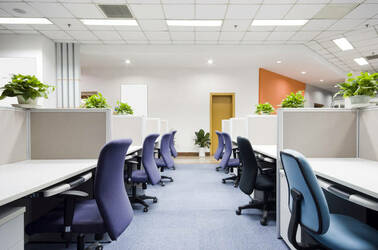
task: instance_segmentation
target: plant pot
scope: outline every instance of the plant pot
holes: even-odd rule
[[[26,100],[22,97],[24,96],[18,95],[20,96],[17,96],[18,103],[21,104],[37,105],[38,103],[38,98],[32,99],[30,98]]]
[[[348,108],[358,108],[365,107],[369,105],[369,100],[370,102],[371,98],[370,96],[360,95],[356,95],[358,96],[353,96],[346,98],[345,99],[345,107]]]
[[[206,149],[204,147],[200,147],[199,150],[199,157],[201,158],[205,158],[205,153]]]

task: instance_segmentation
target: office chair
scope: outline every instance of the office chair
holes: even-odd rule
[[[224,145],[225,149],[219,166],[220,166],[227,174],[231,168],[232,170],[236,167],[238,175],[230,176],[232,177],[223,178],[221,182],[226,183],[226,181],[230,180],[234,181],[234,187],[237,187],[239,182],[240,176],[240,160],[237,158],[230,158],[233,150],[232,147],[232,143],[230,135],[227,133],[223,132],[222,134],[224,141]]]
[[[126,190],[123,176],[124,168],[124,158],[128,148],[132,141],[129,139],[115,140],[108,143],[103,147],[100,153],[97,165],[94,187],[94,195],[95,199],[89,200],[79,200],[89,195],[81,191],[70,190],[59,194],[65,199],[65,205],[58,207],[36,221],[28,225],[26,229],[27,234],[31,235],[39,233],[62,233],[68,244],[71,240],[72,233],[78,233],[77,242],[77,250],[84,250],[85,246],[85,238],[84,234],[96,234],[96,240],[100,240],[103,234],[108,233],[112,241],[115,240],[121,235],[131,222],[133,217],[133,211]],[[97,244],[96,250],[102,249],[102,246]]]
[[[217,161],[222,158],[224,147],[224,140],[221,132],[217,131],[215,131],[217,135],[218,139],[218,146],[216,152],[215,151],[214,157]],[[217,168],[216,166],[216,171],[219,171],[220,167],[221,168],[219,165]]]
[[[128,182],[130,182],[132,186],[132,195],[130,198],[131,203],[138,203],[144,206],[143,212],[148,212],[149,205],[144,201],[148,199],[152,199],[155,204],[158,201],[156,197],[143,195],[137,196],[136,189],[138,184],[142,184],[144,190],[146,188],[148,183],[154,185],[161,182],[161,177],[155,161],[154,154],[154,147],[156,139],[159,137],[159,134],[149,134],[145,139],[143,144],[143,148],[142,155],[141,159],[144,170],[132,170],[131,175],[130,172],[126,175]]]
[[[166,169],[173,169],[174,167],[174,162],[172,156],[171,158],[170,145],[170,139],[172,135],[172,133],[167,133],[162,136],[160,143],[160,153],[161,157],[159,158],[155,158],[156,164],[162,173]],[[171,181],[169,182],[173,182],[173,178],[168,176],[161,176],[161,179],[167,179]]]
[[[175,135],[177,132],[177,130],[173,130],[175,131],[172,131],[172,135],[170,139],[170,146],[171,156],[175,158],[176,158],[178,154],[175,148],[175,144],[174,146],[175,142],[174,139]]]
[[[241,137],[237,137],[237,142],[240,152],[240,158],[242,162],[242,172],[240,181],[239,186],[240,190],[250,197],[252,199],[250,203],[244,206],[240,206],[236,211],[236,215],[240,215],[243,209],[259,208],[263,210],[263,214],[260,221],[261,225],[266,225],[267,221],[268,213],[271,207],[269,201],[269,196],[274,192],[275,186],[275,182],[274,177],[263,174],[264,173],[259,174],[259,169],[257,161],[252,147],[248,139]],[[263,200],[261,201],[253,199],[250,196],[254,190],[258,190],[263,191]]]
[[[331,249],[360,249],[369,250],[378,249],[378,231],[371,227],[351,217],[339,214],[333,214],[329,212],[328,205],[323,192],[318,183],[314,173],[311,167],[304,156],[298,152],[293,150],[285,150],[280,152],[281,160],[285,173],[288,184],[289,192],[288,202],[291,215],[288,232],[288,236],[289,240],[296,249],[313,249],[316,247]],[[302,230],[314,239],[317,245],[316,246],[297,242],[296,237],[298,225],[300,225]]]

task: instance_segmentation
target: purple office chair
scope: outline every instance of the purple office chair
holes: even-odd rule
[[[158,201],[156,197],[148,196],[145,195],[137,196],[136,191],[137,184],[142,184],[144,189],[146,189],[148,183],[154,185],[158,183],[162,183],[160,174],[155,161],[154,154],[154,147],[156,139],[159,137],[159,134],[149,134],[145,139],[143,144],[142,159],[142,163],[144,170],[133,170],[129,179],[132,184],[132,196],[129,200],[133,203],[138,203],[144,206],[144,212],[148,212],[149,205],[144,201],[147,199],[152,199],[155,204]]]
[[[172,135],[170,139],[170,145],[171,155],[175,158],[176,158],[178,154],[175,148],[174,143],[175,145],[174,140],[175,135],[177,132],[177,130],[173,130],[175,131],[172,131]]]
[[[238,173],[237,177],[236,175],[229,177],[221,179],[224,184],[227,180],[231,180],[234,181],[234,186],[237,188],[240,177],[240,168],[239,170],[240,164],[240,160],[237,158],[231,158],[232,151],[232,143],[230,135],[227,133],[223,132],[222,134],[224,141],[224,145],[225,149],[220,164],[220,166],[227,174],[231,168],[232,172],[234,168],[237,168]]]
[[[174,162],[172,156],[171,158],[170,145],[170,139],[172,135],[171,133],[167,133],[162,136],[160,143],[160,153],[161,157],[157,159],[155,159],[157,165],[160,169],[161,173],[162,171],[163,173],[166,168],[170,169],[174,169]],[[162,179],[167,179],[173,182],[173,178],[168,176],[161,176]]]
[[[218,137],[218,146],[216,151],[214,155],[214,158],[217,160],[221,159],[223,154],[224,146],[224,140],[221,132],[217,131],[215,131]],[[217,168],[216,166],[216,171],[217,171],[221,168],[219,165]]]
[[[132,142],[130,139],[123,139],[109,142],[103,147],[99,156],[96,172],[94,192],[95,199],[89,200],[78,200],[83,197],[84,192],[71,190],[58,195],[65,198],[65,207],[60,206],[26,227],[26,232],[30,235],[40,233],[62,233],[69,244],[72,233],[78,233],[77,246],[77,250],[84,250],[85,246],[85,241],[84,234],[96,234],[96,240],[100,240],[103,234],[108,233],[112,241],[116,240],[125,230],[131,222],[133,217],[133,211],[126,190],[123,176],[124,168],[124,159],[128,148]],[[97,245],[95,249],[102,249],[102,245]]]

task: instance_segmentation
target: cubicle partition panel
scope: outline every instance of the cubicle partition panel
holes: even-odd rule
[[[161,123],[160,118],[145,118],[145,129],[143,132],[143,139],[150,134],[154,133],[158,133],[159,134],[161,130]]]
[[[237,141],[236,140],[238,136],[247,137],[248,135],[248,129],[247,122],[247,118],[231,118],[230,120],[231,126],[230,124],[231,130],[231,137],[233,141]]]
[[[222,132],[228,133],[231,134],[231,122],[228,118],[228,120],[222,120]]]
[[[0,107],[0,137],[2,141],[0,148],[0,165],[28,159],[29,144],[28,143],[28,114],[26,110],[9,107]]]
[[[247,117],[248,138],[253,145],[277,145],[277,115],[251,115]]]
[[[359,137],[358,146],[359,148],[358,153],[359,153],[358,157],[370,160],[378,161],[378,107],[369,108],[358,110],[359,122],[358,126],[359,130],[358,139]]]
[[[112,139],[123,139],[128,138],[132,139],[134,145],[138,146],[142,145],[143,141],[143,137],[145,132],[145,124],[146,126],[145,118],[142,116],[120,115],[113,115],[112,118]]]
[[[31,159],[97,159],[100,151],[106,142],[110,141],[111,137],[111,119],[111,109],[35,109],[30,111],[30,133]]]
[[[168,121],[166,120],[160,120],[160,133],[161,135],[169,132],[168,125]]]

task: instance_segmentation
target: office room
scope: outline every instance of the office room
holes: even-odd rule
[[[320,249],[365,250],[378,248],[378,0],[0,0],[0,249],[9,250],[102,250],[138,250],[161,249],[169,250]]]

